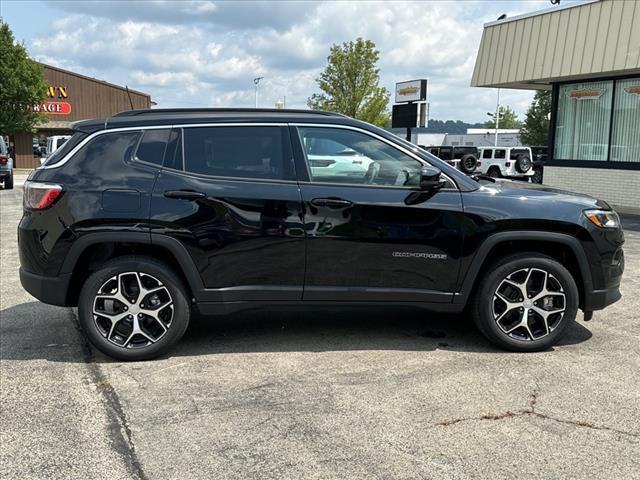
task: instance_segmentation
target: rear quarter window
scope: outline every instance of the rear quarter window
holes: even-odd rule
[[[131,160],[139,139],[140,133],[138,130],[133,132],[118,132],[102,134],[95,137],[74,155],[70,163],[73,167],[86,173],[95,174],[99,172],[122,168],[126,162]]]
[[[59,162],[72,150],[86,138],[88,134],[81,132],[76,132],[59,148],[52,153],[47,159],[43,165],[49,166],[53,165]],[[51,138],[47,141],[50,142]]]
[[[510,153],[510,159],[512,160],[516,160],[519,156],[523,155],[528,157],[529,156],[529,152],[525,149],[512,149]]]

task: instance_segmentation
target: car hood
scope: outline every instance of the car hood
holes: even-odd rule
[[[583,209],[590,208],[611,209],[610,205],[604,201],[588,195],[564,190],[548,186],[520,181],[496,180],[495,184],[489,181],[481,181],[481,186],[480,190],[489,192],[493,196],[505,198],[511,198],[524,201],[529,201],[533,204],[542,205],[550,205],[558,203],[571,204]]]

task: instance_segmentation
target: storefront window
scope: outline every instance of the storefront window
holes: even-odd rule
[[[556,159],[579,160],[606,161],[608,157],[608,149],[613,81],[602,81],[561,85],[559,89],[555,139],[555,150],[554,155]]]
[[[617,81],[615,94],[613,116],[613,126],[610,159],[611,161],[628,162],[640,162],[640,78],[634,78],[635,79],[621,80]]]

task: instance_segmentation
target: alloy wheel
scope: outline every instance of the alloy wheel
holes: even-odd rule
[[[173,300],[167,287],[154,277],[145,273],[137,272],[125,272],[112,277],[101,286],[94,298],[93,305],[93,319],[98,330],[110,343],[123,348],[141,348],[155,343],[166,334],[171,325],[174,314]]]
[[[561,284],[551,273],[539,268],[527,268],[517,270],[504,278],[499,284],[493,295],[492,304],[492,312],[494,320],[502,332],[514,339],[524,341],[533,341],[547,336],[561,324],[566,308],[566,297]]]

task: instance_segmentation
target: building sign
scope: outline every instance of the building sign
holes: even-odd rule
[[[49,98],[53,98],[64,99],[68,98],[68,92],[67,87],[61,86],[53,87],[55,86],[49,86],[47,90],[47,97]]]
[[[635,95],[640,96],[640,85],[634,85],[624,88],[625,93],[629,94],[630,95]]]
[[[579,100],[588,99],[596,99],[600,97],[605,92],[605,88],[581,88],[567,91],[566,95],[570,98]]]
[[[415,80],[396,83],[395,90],[395,103],[422,101],[426,100],[427,88],[427,80],[422,79],[420,80]]]
[[[33,106],[34,111],[48,114],[57,115],[69,115],[71,112],[71,104],[67,102],[48,101],[40,103]]]

